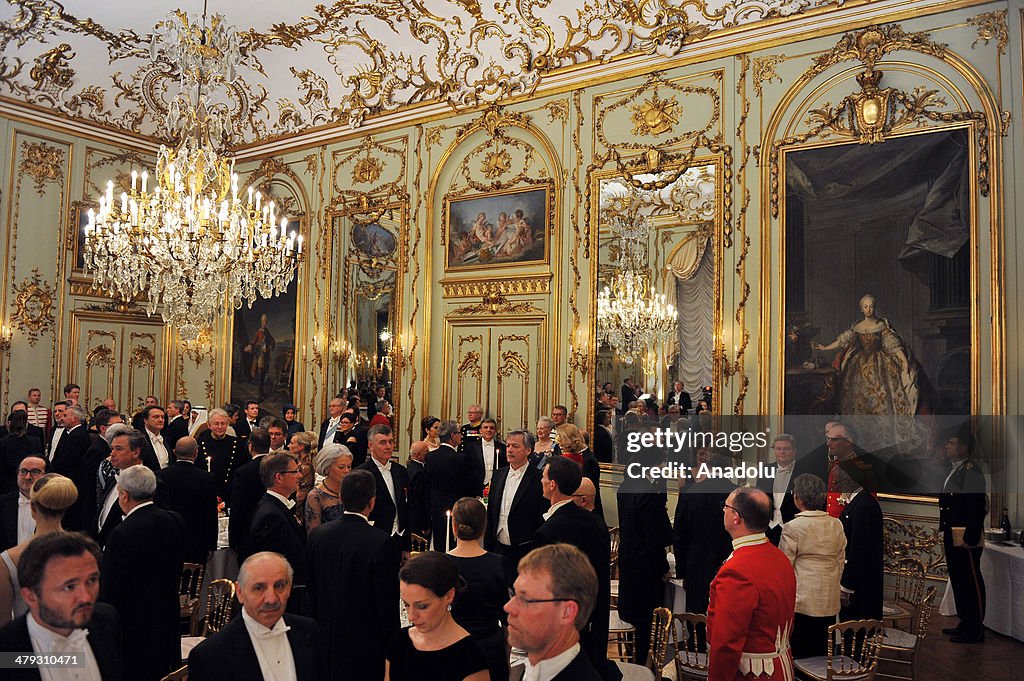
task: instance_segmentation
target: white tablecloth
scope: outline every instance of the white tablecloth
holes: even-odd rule
[[[1007,547],[988,542],[983,550],[980,565],[986,589],[986,615],[984,623],[987,628],[1002,634],[1024,641],[1024,549],[1018,545]],[[948,583],[939,610],[941,614],[949,616],[957,614],[952,591]]]

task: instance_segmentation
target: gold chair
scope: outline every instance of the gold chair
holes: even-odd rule
[[[429,541],[420,535],[415,533],[411,533],[410,542],[411,540],[411,548],[410,555],[414,556],[420,553],[428,551],[429,547]]]
[[[620,535],[619,527],[609,528],[610,554],[610,575],[612,580],[618,580],[619,575],[618,566],[618,559]]]
[[[200,596],[205,575],[205,565],[194,563],[184,563],[179,584],[180,618],[183,628],[187,625],[187,629],[190,636],[195,636],[198,632],[198,617]]]
[[[880,645],[878,677],[914,681],[918,678],[919,655],[923,641],[926,637],[937,591],[935,586],[929,586],[920,604],[915,609],[915,613],[910,632],[895,628],[884,628]],[[889,671],[894,667],[898,667],[909,672],[909,675],[883,673],[882,669]]]
[[[232,618],[235,592],[235,584],[229,579],[217,579],[210,584],[205,623],[203,630],[203,637],[220,631],[223,627]]]
[[[609,644],[615,646],[616,653],[609,653],[609,659],[632,663],[635,659],[635,636],[636,628],[631,624],[621,619],[618,610],[611,610],[609,614]]]
[[[653,611],[651,626],[650,645],[648,653],[646,666],[654,673],[655,678],[660,679],[662,675],[661,671],[668,647],[674,614],[668,608],[660,607]]]
[[[874,681],[876,674],[879,650],[883,628],[880,620],[854,620],[831,625],[828,630],[828,641],[827,656],[821,656],[794,660],[794,666],[797,677],[816,681]]]
[[[670,631],[673,646],[675,650],[674,662],[678,681],[707,679],[708,673],[708,654],[706,650],[706,614],[685,612],[685,613],[673,613]]]
[[[161,681],[187,681],[188,677],[188,668],[187,664],[162,678]]]
[[[883,604],[883,619],[892,622],[894,626],[899,622],[906,622],[912,620],[914,616],[914,610],[922,601],[924,595],[925,579],[925,566],[920,560],[910,557],[904,557],[897,560],[895,564],[888,572],[894,576],[893,598]]]

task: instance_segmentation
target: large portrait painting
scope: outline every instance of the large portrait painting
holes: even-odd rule
[[[231,402],[243,407],[248,400],[257,400],[260,405],[260,418],[269,415],[281,418],[285,404],[293,404],[296,348],[298,272],[284,293],[272,298],[258,298],[250,308],[244,305],[235,311],[232,342],[232,364],[230,384]],[[293,219],[286,229],[301,233],[301,222]]]
[[[824,422],[837,418],[855,427],[858,447],[885,462],[879,491],[918,493],[936,489],[935,475],[940,475],[942,433],[938,424],[962,421],[972,413],[971,368],[972,315],[970,130],[963,127],[890,138],[876,145],[838,144],[785,152],[785,361],[784,408],[787,429],[810,449],[824,441]]]
[[[547,261],[549,224],[551,217],[552,192],[548,184],[543,187],[459,197],[455,199],[445,199],[446,267],[448,271],[507,265],[517,265]]]

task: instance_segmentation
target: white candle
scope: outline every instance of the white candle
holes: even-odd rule
[[[445,548],[442,550],[446,552],[449,550],[450,542],[450,536],[452,524],[451,521],[451,510],[446,510],[446,529]]]

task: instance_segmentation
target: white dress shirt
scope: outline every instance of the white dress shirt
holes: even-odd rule
[[[512,503],[516,493],[524,477],[525,472],[529,464],[526,462],[517,470],[510,466],[503,491],[496,532],[497,542],[510,547],[511,541],[508,529],[508,519]]]
[[[786,467],[776,466],[773,484],[774,510],[773,525],[779,525],[783,524],[781,509],[795,466],[795,461]]]
[[[169,463],[169,455],[162,436],[158,433],[155,434],[146,427],[145,431],[150,440],[161,469],[166,468]]]
[[[65,430],[63,426],[58,426],[54,431],[51,441],[50,448],[48,454],[48,460],[52,460],[53,454],[54,454],[61,436],[64,434]]]
[[[35,529],[35,521],[32,517],[31,512],[30,499],[19,492],[18,503],[17,539],[19,544],[29,540],[33,537]]]
[[[34,653],[47,655],[56,654],[76,653],[81,656],[82,667],[39,667],[40,681],[103,681],[95,656],[87,639],[87,629],[74,629],[67,638],[38,624],[30,612],[26,618],[28,631]]]
[[[145,501],[134,506],[125,514],[123,515],[122,520],[126,519],[133,513],[137,510],[146,506],[154,505],[154,501]]]
[[[552,515],[561,507],[574,502],[571,498],[559,502],[550,506],[549,510],[542,515],[545,521],[549,520]]]
[[[334,441],[334,437],[340,423],[340,416],[329,420],[327,429],[325,432],[324,444],[326,444]]]
[[[287,509],[291,510],[295,506],[296,502],[291,499],[289,499],[278,493],[272,490],[268,489],[267,493],[276,498],[280,501],[285,505]]]
[[[481,445],[484,469],[484,485],[490,484],[495,466],[495,440],[487,441],[481,438]]]
[[[393,526],[390,533],[393,535],[399,534],[399,528],[397,507],[398,505],[393,479],[391,473],[391,464],[390,459],[386,464],[382,464],[371,456],[370,458],[380,471],[392,500],[395,506],[396,510]]]
[[[101,510],[98,521],[98,529],[101,531],[107,518],[113,507],[117,504],[118,496],[116,481],[116,477],[119,476],[120,470],[115,470],[115,484],[109,489]]]
[[[242,612],[243,621],[257,658],[261,672],[264,681],[296,681],[297,677],[293,655],[287,633],[291,628],[285,624],[283,617],[276,622],[273,628],[269,629],[252,618],[243,607]]]
[[[539,661],[536,666],[532,665],[527,658],[524,664],[525,668],[523,681],[550,681],[565,669],[575,658],[580,653],[581,647],[577,642],[573,646],[552,658]]]

